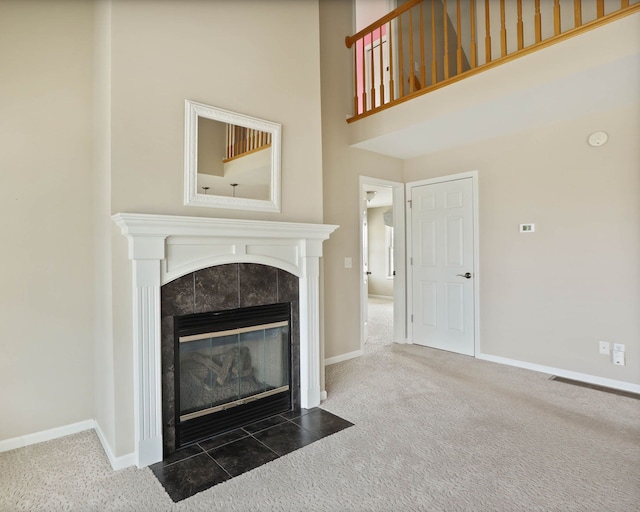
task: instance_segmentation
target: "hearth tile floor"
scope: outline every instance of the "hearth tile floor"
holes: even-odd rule
[[[299,412],[289,412],[274,416],[239,429],[216,436],[181,449],[168,458],[149,467],[173,500],[177,502],[296,450],[353,425],[352,423],[322,409],[316,408],[308,410],[303,409]]]

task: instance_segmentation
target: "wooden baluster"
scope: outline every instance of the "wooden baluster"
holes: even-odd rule
[[[500,5],[501,27],[500,33],[501,37],[501,57],[505,57],[507,53],[507,36],[506,29],[505,6],[505,0],[500,0]]]
[[[574,28],[580,27],[582,24],[581,0],[574,0]]]
[[[366,56],[365,51],[365,40],[363,36],[362,41],[362,47],[361,51],[362,53],[361,57],[362,67],[361,73],[362,79],[362,111],[363,113],[368,110],[367,105],[366,77],[366,71],[365,60]]]
[[[470,22],[471,44],[471,51],[470,49],[471,57],[471,63],[470,61],[471,70],[477,66],[477,56],[476,33],[475,6],[476,0],[470,0]]]
[[[395,85],[394,81],[393,58],[393,37],[392,30],[393,22],[388,22],[388,38],[389,58],[389,62],[390,80],[389,85],[390,91],[390,101],[393,102],[395,98]]]
[[[629,0],[622,0],[621,3],[621,8],[625,9],[623,8],[629,7]]]
[[[435,7],[435,0],[431,0],[431,22],[432,56],[432,84],[436,84],[438,80],[437,67],[436,35]]]
[[[561,32],[561,17],[560,4],[560,0],[554,0],[554,35],[559,35]]]
[[[359,114],[358,87],[358,78],[357,45],[356,41],[356,46],[353,53],[354,57],[353,63],[354,75],[353,79],[354,81],[354,110],[353,115],[356,116]]]
[[[385,87],[384,80],[383,50],[382,26],[379,29],[379,54],[380,76],[379,103],[379,107],[380,106],[384,105],[385,101],[384,91]]]
[[[456,29],[457,27],[457,74],[462,73],[463,63],[462,40],[461,14],[460,4],[460,0],[457,0],[456,4],[457,22]]]
[[[371,97],[371,109],[376,108],[375,87],[375,75],[374,52],[373,42],[374,32],[370,32],[370,73],[371,87],[370,91]]]
[[[523,30],[522,7],[522,0],[517,0],[517,46],[518,50],[524,49]]]
[[[540,0],[535,0],[535,14],[534,18],[535,28],[535,42],[538,43],[541,41],[541,21],[540,4]]]
[[[399,84],[399,88],[400,98],[404,97],[404,68],[403,45],[402,17],[402,14],[398,18],[398,31],[399,37],[398,44],[399,42],[398,51],[398,56],[400,69],[398,75],[400,80]]]
[[[420,4],[420,58],[421,62],[420,67],[421,87],[425,87],[426,85],[425,55],[425,50],[424,27],[424,21],[423,8],[424,0]]]
[[[413,9],[409,9],[409,41],[410,49],[409,47],[410,54],[409,58],[410,62],[409,71],[409,94],[413,93],[415,90],[415,82],[414,59],[414,55],[413,32],[413,17],[412,15]]]
[[[489,0],[485,0],[485,55],[486,53],[485,59],[485,63],[491,62],[491,46],[490,17],[490,13]]]
[[[598,19],[604,16],[604,0],[597,0],[597,17]]]
[[[444,78],[445,80],[449,78],[449,64],[448,45],[449,47],[448,38],[448,21],[447,0],[443,0],[443,17],[444,39],[444,53],[443,57],[444,65]]]

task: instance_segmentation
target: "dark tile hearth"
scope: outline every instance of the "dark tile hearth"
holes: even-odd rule
[[[173,501],[177,502],[229,479],[256,468],[281,456],[296,450],[353,425],[349,422],[320,408],[281,414],[200,442],[177,451],[164,460],[150,467]]]

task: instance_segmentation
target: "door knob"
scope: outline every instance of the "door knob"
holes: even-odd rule
[[[464,274],[457,274],[457,276],[467,278],[465,279],[470,279],[472,276],[473,275],[469,272],[468,272]]]
[[[370,275],[373,273],[370,271],[366,271],[365,273],[366,275]]]

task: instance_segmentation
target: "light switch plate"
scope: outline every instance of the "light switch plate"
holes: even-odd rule
[[[619,365],[624,366],[625,364],[625,353],[623,352],[617,351],[613,351],[613,364],[615,365]]]
[[[599,353],[605,355],[609,355],[610,353],[610,346],[609,342],[605,341],[599,341]]]

